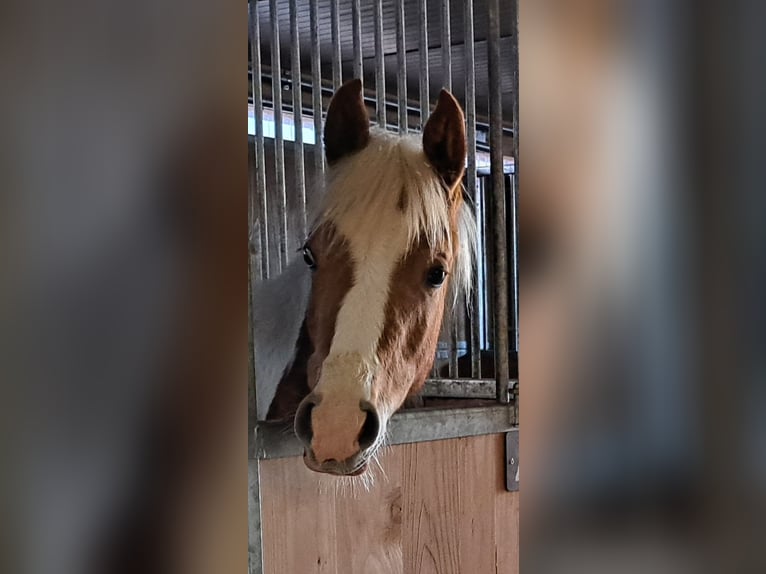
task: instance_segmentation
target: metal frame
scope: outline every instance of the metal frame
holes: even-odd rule
[[[491,400],[496,398],[496,379],[461,379],[437,378],[427,380],[422,394],[426,397],[433,398],[478,399]],[[507,389],[510,401],[510,394],[518,380],[512,378]]]
[[[501,433],[515,430],[514,410],[507,405],[494,405],[482,407],[403,410],[392,416],[387,431],[386,445],[395,445]],[[268,422],[260,421],[257,426],[250,447],[250,457],[254,460],[263,460],[303,455],[303,446],[292,432],[292,422]]]

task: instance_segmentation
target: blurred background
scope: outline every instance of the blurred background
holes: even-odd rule
[[[94,2],[5,4],[0,10],[0,67],[3,79],[0,143],[0,326],[0,454],[0,570],[7,572],[242,572],[246,567],[247,194],[246,5],[164,1],[118,5]],[[766,8],[755,2],[688,2],[649,0],[522,0],[520,11],[520,272],[521,568],[522,572],[763,572],[766,493],[765,191],[762,168],[765,88],[762,61]]]
[[[766,566],[763,550],[766,443],[764,407],[764,235],[764,181],[756,166],[764,146],[757,138],[763,117],[754,94],[764,94],[753,55],[762,50],[763,9],[739,3],[715,6],[711,3],[562,1],[522,2],[520,29],[520,268],[521,493],[521,572],[762,572]]]
[[[3,454],[0,571],[53,573],[124,572],[245,572],[247,561],[247,98],[247,6],[240,3],[141,1],[124,4],[95,2],[3,4],[0,28],[3,99],[1,232],[2,282],[0,366]]]

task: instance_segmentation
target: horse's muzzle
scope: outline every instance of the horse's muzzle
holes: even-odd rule
[[[303,400],[297,411],[294,423],[295,433],[302,442],[305,450],[304,461],[309,469],[319,472],[340,475],[357,475],[363,473],[370,457],[380,443],[382,431],[380,419],[376,408],[367,401],[340,401],[324,400],[319,393],[313,392]],[[316,417],[318,411],[322,416]]]

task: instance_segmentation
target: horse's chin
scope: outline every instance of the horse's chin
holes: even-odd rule
[[[358,469],[352,472],[347,474],[347,476],[358,476],[364,473],[368,467],[368,463],[364,462]]]
[[[345,476],[349,476],[354,477],[362,475],[368,468],[368,461],[364,461],[354,468],[348,469],[343,467],[333,466],[327,466],[318,464],[309,454],[304,452],[304,463],[308,469],[318,473],[327,474],[340,477]]]

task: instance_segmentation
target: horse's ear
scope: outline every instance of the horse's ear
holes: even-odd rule
[[[329,105],[324,130],[325,153],[328,164],[332,164],[347,155],[358,151],[366,146],[369,140],[369,119],[362,95],[362,83],[360,79],[354,79],[345,83],[336,91]]]
[[[459,104],[455,98],[446,90],[442,88],[436,108],[430,116],[423,130],[423,146],[426,156],[433,167],[451,190],[461,178],[464,172],[467,149],[464,116]]]

